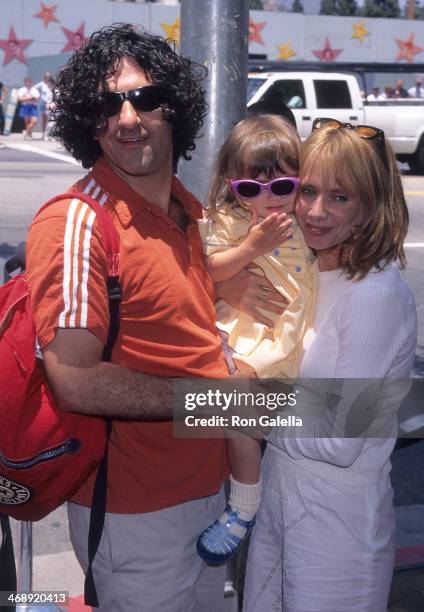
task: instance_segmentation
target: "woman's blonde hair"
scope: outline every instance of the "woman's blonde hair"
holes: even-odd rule
[[[237,203],[230,187],[229,180],[243,178],[255,178],[263,173],[270,179],[279,174],[284,174],[289,170],[298,173],[299,165],[300,142],[296,129],[287,121],[278,115],[262,115],[258,114],[247,118],[238,123],[228,135],[218,155],[207,201],[208,213],[212,215],[217,211],[224,214],[229,212]]]
[[[335,183],[348,194],[359,198],[364,209],[364,220],[360,226],[354,228],[351,238],[346,241],[340,255],[339,265],[350,279],[361,279],[374,267],[382,271],[390,262],[397,260],[402,268],[407,264],[403,244],[407,233],[409,217],[399,171],[393,151],[387,141],[367,140],[359,136],[355,130],[347,127],[335,128],[324,127],[314,131],[302,146],[300,158],[300,176],[302,184],[307,183],[312,173],[318,173],[321,177],[324,185]]]

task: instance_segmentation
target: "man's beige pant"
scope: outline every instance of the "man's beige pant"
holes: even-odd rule
[[[219,517],[225,506],[224,494],[222,489],[218,494],[184,503],[154,512],[142,514],[106,514],[104,531],[94,564],[94,576],[99,602],[98,612],[223,612],[226,567],[208,567],[197,554],[195,546],[197,537],[208,525]],[[68,514],[71,540],[78,560],[85,573],[87,567],[87,549],[90,509],[74,503],[68,503]]]

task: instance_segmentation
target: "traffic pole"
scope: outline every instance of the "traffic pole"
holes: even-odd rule
[[[20,523],[20,543],[18,561],[18,594],[21,593],[33,592],[33,523],[25,520]],[[21,603],[16,605],[16,612],[64,612],[61,607],[51,604],[41,604]]]
[[[221,145],[230,129],[246,115],[246,105],[248,48],[248,0],[181,0],[181,54],[191,57],[195,61],[207,67],[208,71],[205,86],[209,111],[201,131],[201,137],[196,140],[196,149],[192,152],[190,161],[181,160],[178,166],[178,174],[186,188],[191,191],[204,203],[210,182],[214,161]]]

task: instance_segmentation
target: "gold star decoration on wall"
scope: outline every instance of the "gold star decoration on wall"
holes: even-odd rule
[[[371,33],[367,30],[366,25],[364,21],[360,21],[360,22],[353,24],[352,23],[353,33],[351,37],[353,39],[358,39],[362,44],[364,37],[371,35],[369,34]]]
[[[283,59],[281,60],[287,61],[292,57],[296,55],[296,52],[292,49],[292,45],[291,41],[288,41],[288,42],[281,45],[278,45],[279,52],[278,59]]]
[[[178,45],[180,41],[180,28],[181,30],[180,18],[178,15],[175,20],[173,24],[163,23],[160,24],[162,28],[165,32],[167,38],[172,40]]]

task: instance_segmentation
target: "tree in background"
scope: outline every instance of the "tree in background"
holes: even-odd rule
[[[249,0],[249,10],[262,10],[262,4],[261,0]]]
[[[302,2],[302,0],[293,0],[292,9],[291,7],[291,12],[298,13],[302,13],[304,12],[304,8]]]
[[[321,0],[321,4],[320,15],[352,16],[356,15],[358,11],[356,0]]]
[[[336,0],[321,0],[321,4],[320,13],[322,15],[332,15],[336,14]]]
[[[360,11],[361,16],[369,17],[394,18],[398,18],[400,15],[400,9],[398,0],[365,0],[364,5]]]

